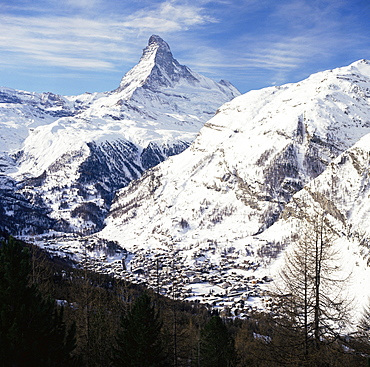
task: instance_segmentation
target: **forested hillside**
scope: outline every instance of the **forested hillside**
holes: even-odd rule
[[[0,331],[2,366],[288,366],[368,366],[370,349],[369,336],[369,317],[364,317],[361,327],[351,336],[337,335],[323,339],[305,338],[305,329],[296,322],[299,315],[299,309],[293,310],[287,301],[282,308],[283,297],[272,295],[274,307],[264,314],[252,313],[247,319],[236,319],[215,313],[210,306],[197,303],[173,301],[143,287],[90,271],[90,265],[87,261],[77,268],[57,258],[52,258],[37,247],[17,241],[10,237],[4,240],[0,248]]]

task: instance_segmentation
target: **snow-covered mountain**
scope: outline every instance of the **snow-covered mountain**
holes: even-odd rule
[[[354,274],[353,290],[363,302],[367,296],[365,283],[369,276],[369,230],[370,100],[370,62],[363,59],[348,66],[315,74],[300,82],[251,92],[231,99],[239,93],[226,82],[216,83],[194,73],[174,60],[166,43],[157,36],[152,36],[138,65],[125,75],[117,89],[111,92],[70,97],[40,95],[3,90],[4,108],[18,103],[18,109],[9,107],[5,137],[12,135],[2,157],[2,219],[10,228],[24,232],[29,219],[31,230],[42,233],[47,227],[53,230],[37,238],[49,251],[79,259],[87,254],[96,259],[95,267],[158,288],[161,293],[184,298],[197,298],[217,306],[232,308],[234,314],[240,314],[264,300],[260,298],[275,272],[287,246],[293,246],[304,217],[308,220],[318,207],[323,210],[335,231],[335,243],[345,259],[346,269]],[[211,107],[217,105],[217,113],[209,120]],[[16,98],[28,99],[29,103],[20,105]],[[65,234],[73,229],[83,233]],[[298,216],[297,203],[303,203]],[[31,119],[32,113],[43,117]],[[221,98],[229,101],[221,106]]]
[[[214,117],[205,124],[196,140],[188,150],[145,173],[141,179],[134,182],[117,194],[102,235],[119,240],[121,233],[125,233],[124,245],[130,247],[137,243],[147,246],[177,242],[192,244],[195,237],[198,243],[206,243],[209,239],[225,243],[261,233],[276,221],[282,211],[293,195],[325,170],[333,159],[356,143],[361,137],[370,132],[369,93],[370,64],[366,61],[361,61],[344,68],[318,73],[299,83],[249,92],[222,106]],[[179,228],[179,222],[187,222],[186,228]],[[131,243],[126,237],[133,238]]]
[[[185,298],[199,291],[213,302],[222,294],[253,294],[256,287],[268,281],[274,261],[289,243],[294,226],[290,223],[292,198],[301,195],[311,187],[313,198],[319,198],[329,214],[335,216],[341,241],[356,241],[353,246],[343,245],[351,255],[354,263],[367,264],[361,254],[369,254],[369,249],[363,239],[368,231],[369,152],[370,112],[370,61],[362,60],[343,68],[317,73],[298,83],[249,92],[223,105],[214,117],[207,122],[190,148],[145,172],[143,176],[118,192],[106,221],[106,227],[98,234],[99,238],[116,241],[132,254],[125,263],[131,273],[144,274],[147,282],[152,271],[155,275],[156,263],[159,257],[167,272],[174,258]],[[90,239],[90,243],[99,242],[95,236]],[[159,280],[152,274],[153,285]],[[210,296],[213,291],[219,296]],[[330,193],[330,199],[323,199]]]
[[[361,317],[361,313],[368,305],[370,294],[368,283],[370,276],[370,243],[369,239],[370,231],[369,225],[370,215],[370,133],[363,137],[352,147],[348,149],[330,163],[325,171],[293,196],[292,200],[287,204],[278,221],[260,236],[259,240],[274,244],[283,242],[288,250],[293,249],[298,238],[302,238],[302,230],[311,227],[315,220],[317,225],[317,214],[324,215],[323,219],[331,231],[329,236],[334,255],[331,261],[340,269],[338,274],[332,274],[332,278],[346,279],[345,283],[341,285],[342,291],[348,300],[353,300],[352,309],[354,319]],[[285,256],[281,256],[271,270],[275,274],[284,263]]]
[[[50,230],[62,232],[76,232],[89,233],[101,228],[116,190],[125,186],[133,179],[139,178],[145,170],[182,151],[189,146],[202,126],[215,112],[219,106],[240,94],[230,83],[223,81],[218,83],[192,71],[175,60],[167,43],[158,36],[152,35],[139,63],[126,74],[116,90],[103,93],[87,93],[77,96],[61,96],[50,93],[37,94],[0,87],[0,168],[2,174],[0,178],[0,217],[3,228],[14,234],[40,233]]]

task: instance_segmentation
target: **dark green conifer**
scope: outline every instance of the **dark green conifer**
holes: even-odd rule
[[[67,366],[72,365],[72,359],[70,355],[75,346],[75,331],[72,327],[67,333],[63,318],[63,309],[57,309],[55,303],[50,299],[43,299],[36,286],[29,282],[31,267],[29,250],[11,237],[9,240],[1,244],[0,251],[0,354],[2,361],[2,366],[25,366],[30,367],[35,366],[39,367],[46,366]]]
[[[117,343],[117,347],[114,354],[113,365],[116,367],[122,366],[127,367],[150,367],[165,366],[165,360],[161,338],[161,333],[162,323],[160,320],[159,315],[155,310],[150,298],[147,294],[142,294],[135,302],[131,311],[122,317],[121,324],[121,329],[116,339]]]
[[[201,333],[200,348],[200,367],[230,367],[236,365],[236,353],[233,339],[228,330],[225,324],[218,315],[214,315],[205,326]]]

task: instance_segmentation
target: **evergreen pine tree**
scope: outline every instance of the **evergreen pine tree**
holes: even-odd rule
[[[200,367],[230,367],[236,365],[236,353],[234,343],[234,341],[222,319],[218,315],[214,315],[207,323],[201,333],[200,348]]]
[[[150,367],[165,366],[165,360],[161,338],[161,333],[162,323],[160,320],[159,315],[155,310],[148,295],[144,293],[135,302],[131,311],[122,317],[121,324],[121,329],[116,339],[118,345],[114,352],[113,365],[116,367],[122,366],[127,367]]]
[[[50,299],[43,299],[36,286],[29,282],[31,267],[29,250],[11,237],[9,240],[1,244],[0,251],[0,354],[2,361],[2,366],[25,366],[30,367],[35,366],[39,367],[46,366],[67,366],[72,365],[72,359],[70,355],[75,346],[75,331],[72,326],[67,333],[63,318],[63,309],[57,309],[55,303]]]

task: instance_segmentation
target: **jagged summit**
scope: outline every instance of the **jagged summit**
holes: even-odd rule
[[[143,49],[143,53],[139,63],[146,62],[153,62],[153,67],[157,65],[160,67],[173,62],[178,63],[173,57],[172,53],[169,46],[161,37],[156,35],[152,35],[149,39],[147,48]]]
[[[144,88],[156,92],[163,89],[170,88],[176,88],[179,84],[197,88],[214,89],[218,89],[220,92],[228,94],[232,98],[240,94],[238,90],[228,82],[224,81],[218,83],[192,71],[186,66],[180,64],[173,56],[169,46],[159,35],[152,35],[149,39],[147,47],[145,48],[138,64],[131,69],[122,79],[119,87],[116,92],[124,92],[127,98],[131,98],[135,91],[139,88]]]
[[[159,163],[170,156],[179,153],[188,147],[206,121],[213,116],[219,107],[240,93],[232,85],[226,86],[194,73],[174,60],[168,44],[158,36],[152,35],[138,64],[124,76],[119,90],[108,92],[87,93],[77,96],[60,96],[50,93],[40,94],[0,87],[0,174],[0,219],[0,227],[14,234],[32,232],[37,228],[40,233],[51,228],[63,231],[81,231],[85,233],[100,229],[116,190],[127,185],[131,180],[139,178],[145,170]],[[18,220],[25,225],[18,231]]]
[[[148,46],[145,50],[149,48],[149,46],[153,46],[156,47],[161,50],[170,53],[172,57],[172,54],[169,46],[160,36],[156,35],[152,35],[149,39],[148,44]]]
[[[158,89],[158,87],[173,87],[173,83],[179,80],[179,78],[185,74],[192,75],[187,68],[179,64],[177,60],[174,59],[169,46],[159,35],[152,35],[149,39],[147,47],[145,48],[138,64],[133,67],[122,79],[119,87],[117,90],[118,92],[125,91],[131,96],[134,91],[138,88],[144,86],[151,89]]]

